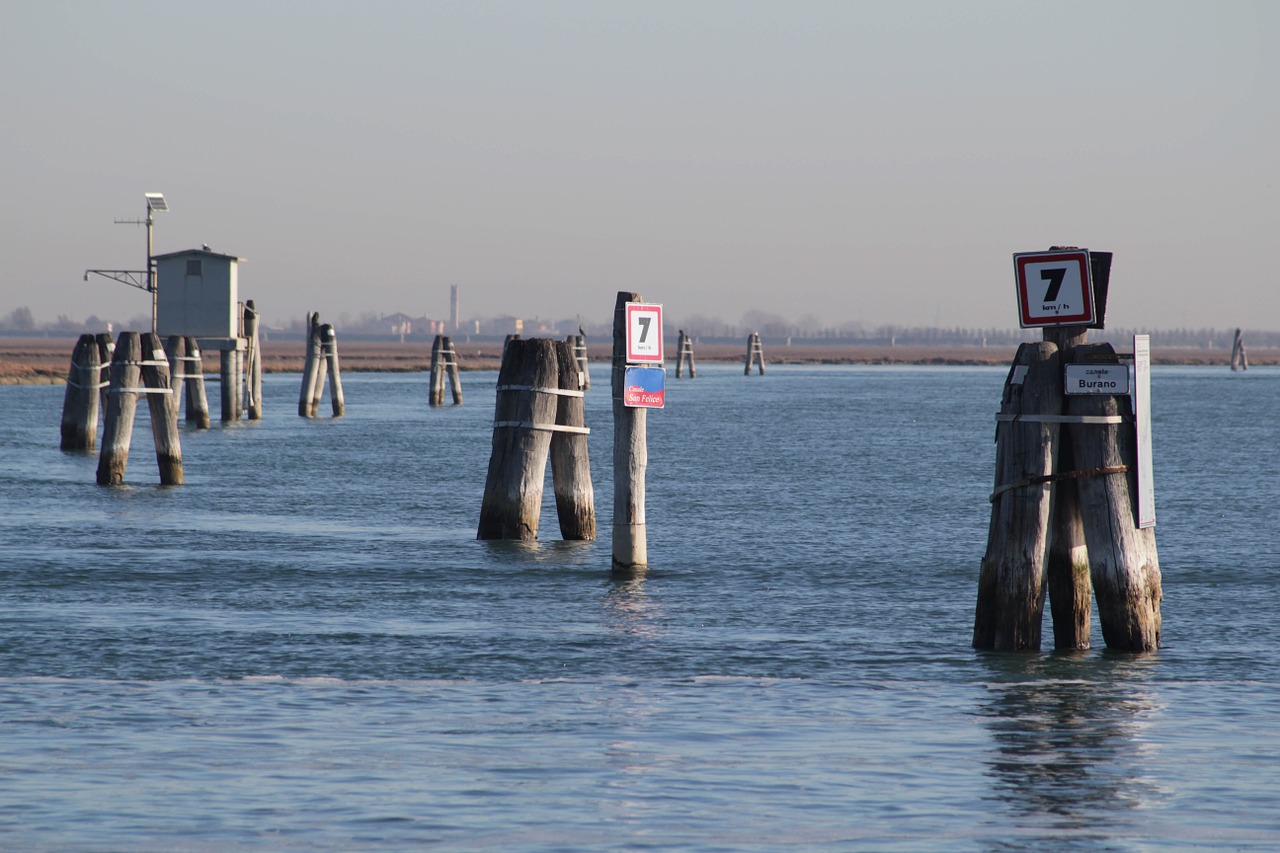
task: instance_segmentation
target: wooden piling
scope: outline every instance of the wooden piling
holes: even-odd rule
[[[696,378],[696,369],[692,341],[691,337],[685,334],[683,330],[679,330],[678,337],[676,368],[675,374],[676,378],[681,378],[683,365],[687,363],[689,379]],[[748,374],[750,366],[748,362]]]
[[[138,332],[122,332],[115,346],[111,363],[107,406],[105,412],[102,445],[96,477],[98,485],[117,485],[122,483],[127,465],[141,373],[141,344]]]
[[[60,429],[61,435],[60,445],[62,450],[82,450],[91,451],[95,448],[99,406],[99,387],[101,371],[97,342],[93,334],[83,334],[79,338],[72,355],[66,384]]]
[[[758,375],[764,375],[765,371],[765,365],[763,351],[760,336],[758,332],[753,332],[748,335],[747,342],[747,351],[744,375],[750,375],[752,365],[754,363],[758,365]]]
[[[1243,370],[1248,370],[1248,366],[1247,355],[1243,341],[1242,330],[1238,328],[1234,332],[1234,337],[1230,365],[1232,371]]]
[[[1062,378],[1057,346],[1049,342],[1021,344],[1006,381],[996,432],[996,468],[987,548],[981,564],[973,640],[975,649],[1008,650],[1039,650],[1041,641],[1041,627],[1045,592],[1044,579],[1058,423],[1062,407]]]
[[[446,375],[449,381],[451,396],[454,405],[462,405],[462,389],[460,377],[458,355],[450,336],[444,336],[442,343],[442,353],[444,357]]]
[[[98,381],[100,411],[105,415],[108,399],[108,390],[110,378],[110,369],[113,358],[115,343],[110,333],[98,333],[95,337],[98,348],[98,359],[100,367],[100,375]]]
[[[612,535],[612,572],[623,576],[641,574],[648,568],[645,504],[645,477],[647,465],[647,411],[642,408],[631,408],[624,405],[624,394],[626,363],[626,302],[644,302],[639,293],[618,292],[614,312],[611,386],[614,426],[613,469],[614,489]]]
[[[553,483],[562,538],[566,540],[595,540],[597,535],[593,489],[591,481],[585,413],[584,389],[572,335],[570,340],[556,344],[559,392],[557,396],[556,431],[552,433],[550,448]]]
[[[589,359],[585,336],[580,326],[579,332],[574,338],[574,350],[577,362],[578,369],[582,376],[582,390],[586,391],[591,388],[591,382],[589,368]]]
[[[184,399],[187,367],[186,344],[186,338],[181,335],[170,335],[165,342],[164,349],[168,359],[171,394],[171,403],[175,411],[175,417],[182,410]]]
[[[177,399],[172,385],[168,359],[159,337],[155,333],[147,332],[140,337],[143,357],[141,365],[141,378],[147,399],[161,485],[179,485],[183,483],[183,464],[177,424]]]
[[[434,407],[443,406],[445,379],[445,356],[443,352],[443,346],[444,336],[436,335],[432,343],[429,389],[429,406]]]
[[[240,353],[235,347],[220,351],[221,422],[237,422],[241,416],[242,391],[241,387],[242,377]]]
[[[1154,651],[1160,646],[1162,583],[1153,528],[1137,528],[1137,453],[1132,406],[1127,396],[1073,395],[1067,401],[1068,414],[1088,418],[1088,422],[1067,425],[1077,468],[1086,475],[1078,479],[1084,534],[1103,637],[1108,648],[1126,651]],[[1093,363],[1120,363],[1109,343],[1078,346],[1076,358]]]
[[[322,352],[317,332],[318,315],[308,311],[306,325],[306,344],[304,370],[299,397],[298,413],[300,417],[310,418],[315,416],[313,402],[315,398],[319,366]]]
[[[1052,487],[1051,511],[1046,559],[1046,580],[1052,621],[1055,650],[1081,650],[1090,648],[1092,591],[1087,548],[1085,543],[1077,485],[1074,478],[1067,477],[1055,481]],[[1074,362],[1076,348],[1085,344],[1088,327],[1074,326],[1044,327],[1043,339],[1057,346],[1061,365]],[[1076,471],[1069,430],[1060,429],[1058,433],[1057,472]]]
[[[345,412],[345,401],[341,379],[341,373],[336,338],[336,332],[331,324],[324,324],[320,331],[325,361],[327,368],[332,412],[334,417],[342,417]],[[314,400],[318,407],[319,394]]]
[[[476,539],[532,541],[536,539],[550,442],[558,408],[558,395],[546,391],[558,386],[558,368],[554,342],[546,339],[523,340],[512,338],[507,340],[499,373],[491,454]]]
[[[204,378],[204,370],[201,353],[196,337],[188,336],[184,338],[186,355],[184,376],[186,413],[185,418],[187,423],[199,429],[207,429],[212,425]]]
[[[259,333],[259,317],[252,299],[244,303],[243,320],[243,333],[247,341],[245,389],[245,410],[249,420],[261,420],[263,411],[262,406],[262,364]]]

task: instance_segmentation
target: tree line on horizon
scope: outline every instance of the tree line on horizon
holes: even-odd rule
[[[681,330],[697,341],[736,341],[755,331],[767,342],[811,342],[922,346],[1008,346],[1042,338],[1039,329],[917,326],[894,324],[865,325],[857,320],[829,326],[810,314],[793,323],[780,315],[748,310],[737,323],[704,314],[666,317],[668,337]],[[581,316],[561,319],[520,319],[509,316],[471,317],[454,329],[434,318],[364,312],[355,316],[339,312],[334,324],[340,335],[383,339],[430,340],[439,329],[462,339],[468,336],[501,337],[512,334],[559,337],[584,332],[590,340],[612,336],[612,317],[593,321]],[[0,334],[15,336],[75,335],[113,330],[150,328],[150,316],[139,314],[123,324],[91,315],[78,322],[63,314],[51,322],[40,323],[28,307],[22,306],[0,316]],[[1231,348],[1236,329],[1190,328],[1166,329],[1108,329],[1092,332],[1090,339],[1121,344],[1137,333],[1150,334],[1157,345],[1196,348]],[[1245,329],[1242,333],[1246,346],[1280,349],[1280,331]],[[274,330],[301,334],[304,321],[296,318]]]

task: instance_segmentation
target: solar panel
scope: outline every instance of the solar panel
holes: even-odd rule
[[[144,193],[149,209],[155,211],[168,211],[168,207],[166,201],[161,193]]]

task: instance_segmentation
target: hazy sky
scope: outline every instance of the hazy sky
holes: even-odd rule
[[[1280,283],[1274,255],[1280,140],[1280,4],[1271,0],[1100,2],[465,2],[4,2],[0,15],[0,246],[5,257],[0,312],[27,304],[39,320],[96,314],[124,319],[149,313],[146,294],[105,279],[81,280],[85,268],[142,268],[145,229],[112,221],[144,216],[143,192],[163,191],[172,211],[156,215],[156,253],[200,246],[242,256],[240,290],[274,323],[315,309],[330,317],[369,310],[446,316],[450,283],[461,285],[463,314],[607,318],[618,289],[638,290],[674,318],[702,313],[735,320],[751,309],[828,322],[1017,327],[1012,253],[1066,244],[1115,252],[1107,326],[1280,328]]]

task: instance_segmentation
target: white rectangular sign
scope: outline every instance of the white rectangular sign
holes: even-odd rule
[[[626,302],[625,307],[626,333],[626,361],[633,363],[647,363],[662,364],[664,360],[662,320],[662,304]]]
[[[1150,417],[1150,344],[1148,335],[1134,335],[1134,385],[1133,398],[1137,446],[1138,528],[1147,528],[1156,526],[1153,479],[1152,444]]]
[[[1130,389],[1129,366],[1118,364],[1086,364],[1066,364],[1064,371],[1064,392],[1069,395],[1129,395]]]

